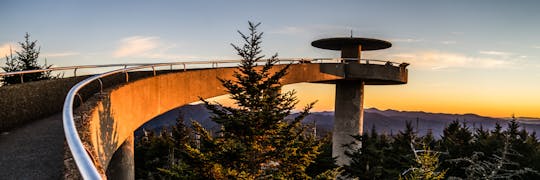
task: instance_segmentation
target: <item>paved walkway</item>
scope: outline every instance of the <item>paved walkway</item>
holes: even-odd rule
[[[62,179],[64,135],[62,124],[62,119],[61,114],[57,114],[50,117],[40,120],[34,122],[13,130],[7,133],[0,134],[0,179]]]

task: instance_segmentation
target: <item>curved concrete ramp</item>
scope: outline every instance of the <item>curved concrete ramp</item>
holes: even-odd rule
[[[60,113],[46,118],[34,121],[11,131],[0,134],[0,179],[63,179],[63,163],[64,158],[63,154],[64,148],[64,133],[62,127],[62,118]]]
[[[116,88],[110,89],[84,104],[86,108],[78,110],[79,121],[77,120],[81,137],[99,169],[103,174],[110,166],[106,176],[118,178],[132,178],[116,176],[117,172],[122,172],[129,175],[133,168],[129,161],[125,161],[125,157],[133,157],[133,132],[139,127],[154,117],[177,107],[193,102],[198,101],[198,97],[208,98],[226,94],[218,78],[227,79],[232,79],[233,72],[238,68],[219,68],[215,69],[206,69],[172,73],[160,75],[131,82]],[[292,64],[287,74],[282,80],[282,84],[290,84],[304,82],[326,82],[343,79],[339,73],[330,73],[327,69],[338,68],[340,64],[306,64]],[[125,165],[121,167],[114,165],[109,165],[113,156],[119,157]],[[400,67],[391,66],[383,69],[394,72],[400,73]],[[406,76],[398,74],[394,77],[398,81],[406,81]],[[271,70],[275,72],[286,65],[277,65]],[[122,147],[123,144],[132,147]]]

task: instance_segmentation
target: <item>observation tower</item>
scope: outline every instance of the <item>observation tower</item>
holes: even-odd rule
[[[332,156],[337,158],[337,164],[341,166],[349,163],[349,159],[344,153],[346,149],[343,145],[354,141],[353,135],[358,135],[363,133],[363,126],[364,108],[363,104],[364,98],[364,85],[391,85],[406,84],[408,72],[406,68],[409,64],[405,63],[396,63],[388,61],[378,60],[361,59],[362,51],[368,51],[386,49],[392,46],[390,42],[378,39],[351,37],[343,37],[320,39],[312,42],[311,45],[318,48],[324,49],[341,51],[341,63],[333,64],[321,64],[321,71],[325,73],[331,74],[343,77],[343,79],[325,82],[335,84],[336,88],[335,101],[335,110],[332,142],[333,142]]]

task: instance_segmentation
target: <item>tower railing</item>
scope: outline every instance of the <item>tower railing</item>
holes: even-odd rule
[[[67,66],[65,67],[55,67],[47,69],[32,70],[12,72],[0,72],[0,78],[4,76],[20,75],[22,80],[23,74],[58,71],[73,70],[76,77],[77,75],[77,70],[82,69],[104,68],[115,67],[122,67],[122,68],[91,76],[73,86],[69,91],[64,102],[62,114],[65,137],[70,150],[81,175],[85,179],[102,179],[101,175],[83,144],[78,133],[74,119],[73,110],[76,97],[81,89],[92,82],[99,81],[101,86],[100,89],[103,90],[101,79],[113,75],[122,73],[126,73],[126,82],[128,79],[128,72],[138,71],[146,69],[152,69],[154,77],[156,74],[156,68],[163,67],[169,67],[170,70],[179,70],[187,71],[188,69],[203,68],[237,67],[241,60],[218,60],[216,61],[201,61],[183,62],[161,63],[148,64],[144,63],[118,64],[96,65]],[[292,63],[290,64],[309,63],[344,63],[355,59],[343,58],[289,58],[287,59],[279,59],[277,64]],[[402,67],[408,63],[398,63],[389,61],[369,59],[360,59],[358,62],[362,64],[382,64]],[[197,67],[193,65],[205,65],[207,66]],[[265,61],[258,62],[262,65]]]

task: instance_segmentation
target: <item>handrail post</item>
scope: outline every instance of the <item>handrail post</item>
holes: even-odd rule
[[[153,74],[153,76],[156,76],[156,73],[155,66],[152,66]]]
[[[77,77],[77,68],[74,68],[74,77]]]
[[[185,63],[181,63],[183,64],[183,70],[186,71],[186,64]]]
[[[83,100],[82,96],[78,93],[74,94],[79,98],[80,104],[78,105],[82,106],[83,102]]]
[[[128,71],[124,71],[125,73],[126,82],[129,82],[129,78]]]
[[[100,85],[100,93],[103,93],[103,83],[100,77],[99,79],[97,79]]]
[[[25,82],[24,81],[23,78],[24,80],[23,75],[25,74],[20,74],[19,77],[20,75],[20,80],[21,84]]]

